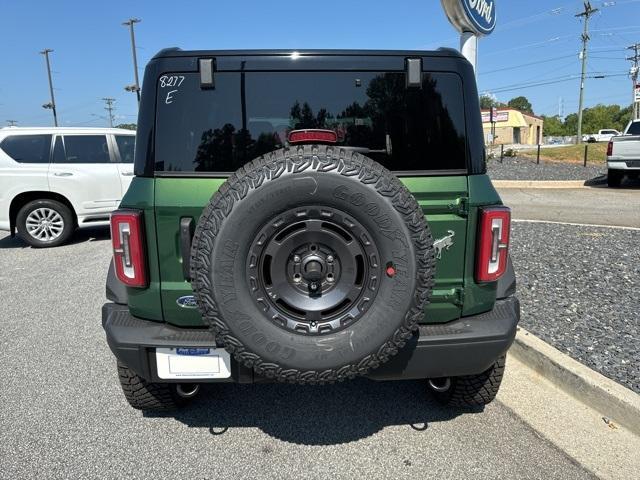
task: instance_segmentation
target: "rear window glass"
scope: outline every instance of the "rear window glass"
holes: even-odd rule
[[[121,135],[117,135],[115,136],[120,156],[120,161],[123,163],[133,163],[134,159],[135,136]]]
[[[74,136],[64,135],[64,148],[66,157],[63,163],[85,164],[106,163],[110,163],[110,159],[106,136],[104,135],[82,135]]]
[[[461,79],[454,73],[423,73],[422,88],[406,88],[404,72],[217,72],[215,76],[215,89],[200,89],[199,74],[175,74],[176,81],[166,81],[171,75],[160,77],[158,85],[155,158],[157,171],[188,172],[231,172],[256,157],[287,145],[288,134],[291,130],[312,128],[329,129],[337,133],[339,145],[354,148],[394,171],[445,170],[466,169],[466,155],[464,103]]]
[[[630,135],[640,135],[640,121],[635,122],[631,123],[626,133]]]
[[[24,163],[48,163],[50,157],[51,139],[51,135],[43,134],[45,135],[15,135],[6,137],[0,144],[0,148],[10,157],[17,162]]]

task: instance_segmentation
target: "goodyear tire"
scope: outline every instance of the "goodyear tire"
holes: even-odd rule
[[[191,252],[192,286],[201,314],[218,339],[237,360],[265,377],[293,383],[327,383],[363,375],[385,362],[402,348],[423,315],[432,289],[434,269],[432,237],[417,201],[393,174],[371,159],[349,150],[329,146],[308,145],[273,152],[251,162],[238,170],[220,187],[202,213],[195,232]]]

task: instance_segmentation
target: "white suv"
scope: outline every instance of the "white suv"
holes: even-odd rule
[[[8,127],[0,129],[0,230],[17,231],[19,236],[34,247],[48,247],[60,245],[69,239],[75,228],[109,225],[109,213],[118,206],[132,179],[135,138],[135,131],[110,128],[24,128]]]

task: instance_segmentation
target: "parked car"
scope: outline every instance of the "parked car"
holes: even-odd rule
[[[640,120],[632,120],[627,126],[622,136],[617,136],[612,138],[608,145],[607,151],[608,183],[609,187],[619,187],[625,175],[635,178],[640,177]]]
[[[482,125],[473,66],[458,52],[447,48],[436,51],[184,51],[173,49],[158,52],[145,69],[133,182],[111,222],[114,255],[108,275],[101,323],[116,361],[123,394],[132,407],[144,410],[175,408],[197,395],[200,383],[274,381],[303,384],[325,384],[363,376],[379,380],[423,379],[438,400],[448,405],[481,406],[495,399],[505,368],[505,354],[514,339],[520,311],[515,293],[515,276],[508,255],[510,215],[486,173]]]
[[[0,230],[10,231],[12,236],[17,232],[20,237],[33,247],[51,247],[60,245],[67,241],[75,229],[109,224],[109,214],[118,206],[132,179],[135,138],[135,131],[110,128],[29,128],[8,127],[0,129]]]
[[[613,129],[601,129],[595,134],[589,134],[583,136],[583,141],[591,143],[602,142],[606,142],[610,141],[612,137],[622,134],[618,131]]]

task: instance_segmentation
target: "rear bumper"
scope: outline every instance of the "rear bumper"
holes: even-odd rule
[[[607,160],[607,165],[608,169],[615,170],[621,170],[640,171],[640,159],[609,160],[611,159]]]
[[[515,296],[496,301],[494,310],[478,315],[466,317],[441,325],[421,325],[418,331],[401,351],[387,363],[370,373],[368,377],[376,380],[419,379],[477,374],[486,370],[508,349],[513,341],[520,316],[519,302]],[[144,320],[131,316],[126,305],[107,303],[102,308],[102,321],[109,346],[116,357],[142,377],[153,382],[171,382],[158,378],[154,355],[156,347],[217,347],[214,335],[206,329],[180,328],[163,323]],[[207,380],[214,382],[223,381],[245,383],[266,381],[255,375],[252,370],[240,365],[232,359],[231,378],[220,380]]]

